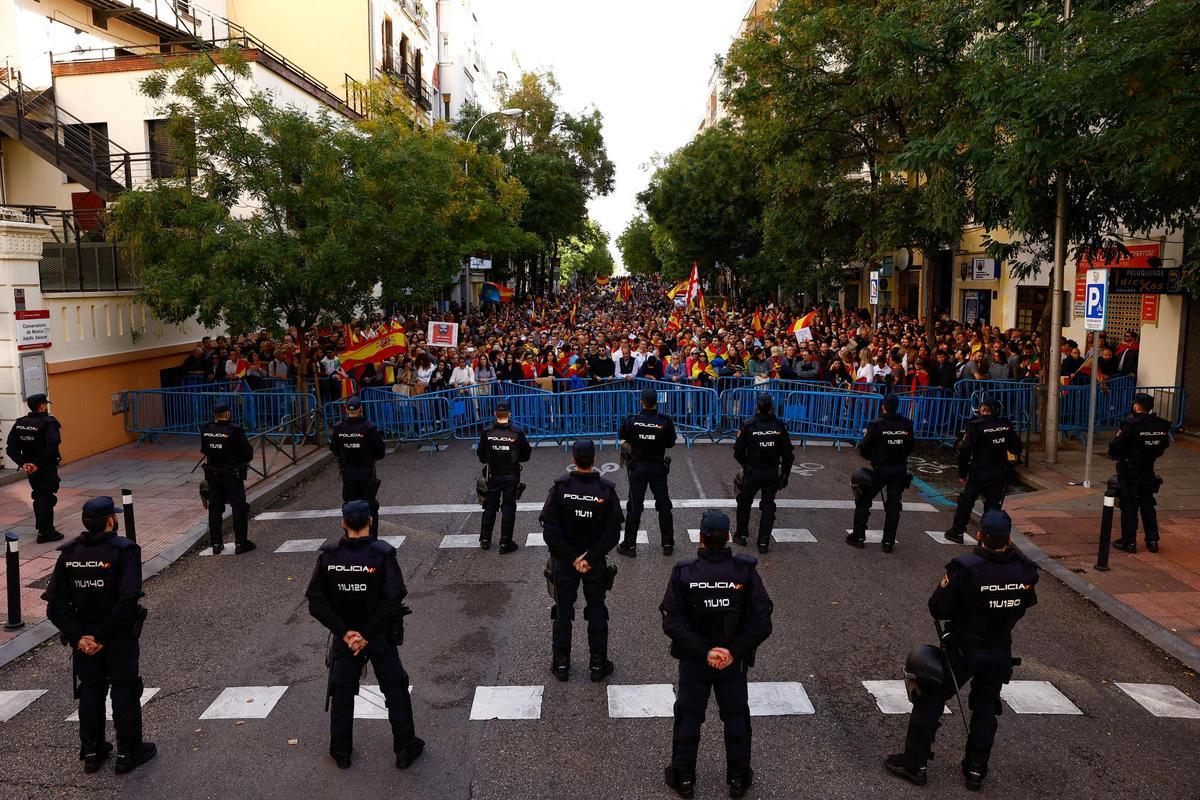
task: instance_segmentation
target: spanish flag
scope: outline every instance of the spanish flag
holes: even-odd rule
[[[603,287],[607,287],[610,281],[610,276],[597,276],[596,281],[598,286]]]
[[[407,336],[402,326],[393,325],[393,330],[382,335],[366,340],[359,340],[339,356],[342,369],[348,371],[358,366],[368,363],[378,363],[407,352]]]
[[[814,310],[795,322],[791,328],[791,331],[795,336],[798,342],[803,342],[813,339],[811,328],[817,321],[817,312]]]
[[[676,296],[687,292],[689,285],[690,279],[684,279],[678,283],[667,292],[667,297],[673,300]]]
[[[752,319],[751,326],[756,333],[762,333],[764,329],[761,312],[757,309]]]
[[[570,323],[573,328],[576,323],[576,314],[578,306],[578,301],[576,300],[572,307],[570,314]]]
[[[682,328],[682,322],[679,316],[678,310],[674,310],[669,317],[666,324],[666,329],[668,332],[677,331]]]

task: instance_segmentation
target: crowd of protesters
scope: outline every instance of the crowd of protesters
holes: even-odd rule
[[[633,279],[627,293],[599,287],[465,310],[452,303],[445,312],[362,320],[334,331],[315,329],[302,336],[294,329],[278,338],[263,332],[254,335],[206,338],[185,360],[181,370],[190,382],[244,380],[253,390],[272,381],[296,381],[302,370],[326,400],[370,386],[408,395],[508,381],[527,383],[551,390],[567,390],[607,381],[647,378],[691,385],[720,387],[720,377],[746,378],[756,383],[777,379],[822,383],[841,388],[881,383],[907,390],[951,390],[961,380],[1021,381],[1038,382],[1044,379],[1044,357],[1036,332],[957,322],[941,312],[931,326],[905,311],[886,310],[875,317],[868,311],[824,303],[806,308],[718,301],[704,309],[680,307],[666,294],[671,285],[648,279]],[[1103,379],[1137,374],[1138,338],[1132,331],[1117,345],[1101,340],[1097,363],[1084,358],[1076,341],[1061,341],[1062,374],[1066,382],[1087,383],[1094,371]],[[406,329],[407,353],[344,370],[338,356],[352,343],[395,329],[397,324]],[[430,321],[459,323],[457,347],[430,347],[424,334]],[[817,316],[798,337],[792,325],[814,308]]]

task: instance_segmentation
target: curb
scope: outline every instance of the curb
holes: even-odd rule
[[[334,457],[327,448],[322,448],[298,463],[255,485],[247,495],[252,514],[273,502],[282,493],[319,471]],[[209,533],[206,519],[185,530],[177,539],[160,553],[142,564],[144,581],[158,574],[177,561]],[[48,620],[42,620],[0,647],[0,668],[57,635],[59,630]],[[226,521],[230,518],[230,513],[227,509],[225,516]]]

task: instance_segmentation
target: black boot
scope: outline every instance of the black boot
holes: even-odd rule
[[[895,543],[894,539],[891,540],[884,538],[881,543],[881,548],[883,552],[887,553],[891,553],[894,549]]]
[[[662,544],[662,552],[664,556],[672,556],[674,548],[673,542],[672,544]]]
[[[727,782],[729,789],[729,794],[730,798],[742,798],[753,783],[753,770],[748,767],[743,770],[737,770],[733,771],[728,775]]]
[[[768,553],[769,549],[769,540],[759,539],[757,543],[757,549],[760,554],[764,554]]]
[[[964,759],[962,763],[962,770],[967,788],[973,791],[981,790],[983,781],[987,774],[987,764],[978,760]]]
[[[55,529],[47,532],[38,532],[36,539],[36,543],[45,543],[63,540],[65,535]]]
[[[87,752],[81,752],[80,758],[84,763],[84,771],[89,774],[93,774],[99,770],[104,762],[109,756],[113,749],[113,745],[108,742],[101,742],[99,745]]]
[[[845,536],[845,542],[850,545],[859,549],[863,549],[865,540],[865,536],[860,538],[856,533],[852,531]]]
[[[569,679],[570,667],[570,655],[569,651],[565,651],[555,650],[553,653],[551,670],[555,677],[560,681],[565,682]]]
[[[927,772],[925,764],[918,764],[915,759],[909,759],[901,752],[887,757],[884,762],[885,768],[894,775],[918,786],[923,786],[927,784]]]
[[[236,543],[235,548],[235,555],[243,554],[255,550],[256,546],[251,540],[246,539]]]
[[[125,774],[154,758],[157,753],[157,749],[154,743],[144,741],[127,749],[123,746],[118,753],[114,769],[117,774]]]
[[[736,544],[744,547],[748,546],[748,535],[744,534],[739,534],[735,533],[732,538],[732,541]]]
[[[491,546],[491,537],[485,537],[487,538],[481,536],[479,543],[481,550],[489,550]]]
[[[1137,553],[1136,541],[1128,541],[1124,539],[1118,539],[1112,542],[1112,548],[1120,550],[1127,553],[1133,554]]]
[[[636,544],[634,543],[624,544],[626,543],[619,543],[616,549],[618,554],[629,557],[636,557]]]
[[[512,538],[506,539],[502,538],[498,547],[498,552],[502,555],[514,552],[519,549],[519,545],[514,542]]]
[[[1159,553],[1159,543],[1157,539],[1147,539],[1145,543],[1148,551],[1152,553]]]
[[[612,661],[608,660],[605,654],[591,654],[589,665],[590,678],[592,682],[598,682],[614,672],[615,666]]]
[[[408,769],[416,759],[423,753],[425,742],[419,737],[413,736],[406,747],[402,748],[396,755],[396,766],[400,769]]]
[[[673,766],[668,766],[665,770],[665,780],[667,785],[676,792],[678,796],[687,800],[694,797],[695,781],[695,776],[694,771],[683,771],[679,770]]]
[[[952,530],[948,530],[943,535],[943,539],[959,544],[963,544],[964,540],[964,536],[963,532],[956,532]]]

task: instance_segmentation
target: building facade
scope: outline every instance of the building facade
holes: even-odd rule
[[[476,104],[486,112],[499,110],[509,86],[517,81],[519,65],[515,53],[498,48],[486,38],[471,0],[437,0],[438,85],[439,118],[452,122],[460,117],[464,106]]]

